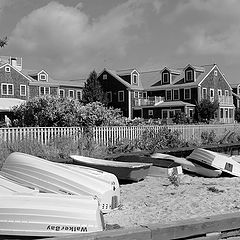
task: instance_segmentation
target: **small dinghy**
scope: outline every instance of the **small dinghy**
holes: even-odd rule
[[[29,193],[38,192],[38,190],[29,188],[21,185],[15,182],[8,179],[0,174],[0,195],[7,194],[24,193]]]
[[[163,176],[167,176],[167,177],[173,174],[182,174],[182,167],[180,164],[173,162],[175,161],[163,159],[158,156],[154,159],[154,154],[151,156],[144,156],[137,153],[122,153],[114,156],[113,154],[112,158],[114,161],[127,162],[131,162],[148,163],[152,164],[149,169],[148,174],[148,176],[157,177]]]
[[[39,193],[34,194],[24,194],[4,195],[0,195],[0,233],[1,237],[6,236],[6,238],[15,236],[22,237],[24,236],[39,237],[64,236],[69,234],[86,233],[99,231],[103,231],[105,227],[103,217],[101,212],[99,209],[97,200],[90,196],[70,196],[57,194]]]
[[[145,163],[127,162],[121,162],[105,160],[81,156],[79,155],[72,155],[70,157],[73,159],[73,163],[76,164],[89,167],[98,169],[109,172],[115,174],[118,179],[123,180],[138,181],[143,179],[147,176],[149,169],[152,164]]]
[[[235,176],[240,177],[240,164],[231,157],[226,155],[208,150],[201,148],[197,148],[193,150],[193,152],[186,158],[192,161],[212,167],[212,168],[221,170],[221,171],[229,174]]]
[[[156,157],[162,158],[166,160],[170,160],[175,162],[176,163],[181,165],[183,170],[202,176],[207,177],[218,177],[221,175],[222,171],[209,166],[202,166],[199,164],[195,162],[190,161],[184,158],[176,157],[171,155],[158,153],[156,153],[152,155],[152,157]]]
[[[115,187],[114,183],[109,183],[72,169],[52,162],[47,160],[23,153],[15,152],[7,157],[1,168],[1,174],[10,179],[26,186],[34,188],[35,187],[39,189],[39,191],[44,192],[58,193],[70,195],[88,195],[95,196],[99,199],[100,205],[100,209],[105,213],[117,208],[120,203],[120,189]]]

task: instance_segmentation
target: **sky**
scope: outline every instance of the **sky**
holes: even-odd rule
[[[139,71],[157,70],[166,67],[184,67],[189,64],[200,65],[216,63],[224,74],[230,83],[240,83],[239,73],[240,65],[240,0],[234,0],[57,0],[53,1],[45,0],[0,0],[0,38],[7,35],[9,41],[5,47],[0,49],[0,55],[23,57],[23,67],[27,69],[45,69],[52,78],[65,80],[78,79],[88,75],[93,70],[100,72],[104,67],[115,70],[135,68]]]

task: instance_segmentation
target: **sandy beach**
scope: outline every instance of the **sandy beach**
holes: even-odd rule
[[[148,177],[140,182],[122,185],[121,186],[121,205],[119,209],[104,215],[106,224],[115,225],[117,227],[123,227],[125,228],[134,227],[151,223],[165,223],[192,218],[235,212],[240,211],[240,178],[236,177],[206,178],[184,174],[181,177],[179,186],[175,186],[169,181],[167,177]]]

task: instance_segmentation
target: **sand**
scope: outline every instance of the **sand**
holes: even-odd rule
[[[118,210],[116,210],[104,215],[104,217],[106,224],[118,226],[126,228],[155,223],[167,223],[192,218],[209,216],[240,211],[240,178],[236,177],[206,178],[184,174],[181,177],[179,186],[175,186],[169,181],[167,177],[148,177],[144,180],[136,183],[121,185],[121,205]]]

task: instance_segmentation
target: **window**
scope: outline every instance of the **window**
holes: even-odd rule
[[[147,97],[147,92],[143,92],[143,98],[146,99]]]
[[[138,84],[138,75],[137,74],[133,74],[133,84]]]
[[[76,91],[76,99],[80,101],[81,99],[82,101],[82,91]]]
[[[225,96],[229,96],[229,91],[227,90],[225,90]]]
[[[210,98],[214,98],[214,89],[210,89]]]
[[[112,102],[112,92],[110,91],[111,92],[107,92],[107,96],[108,102]]]
[[[228,118],[228,108],[225,108],[225,118]]]
[[[124,102],[124,91],[118,91],[118,102]]]
[[[222,89],[218,89],[218,96],[222,96]]]
[[[218,76],[218,71],[216,70],[214,70],[214,76]]]
[[[166,90],[166,100],[172,100],[172,91],[170,90]]]
[[[39,95],[46,95],[50,94],[50,88],[49,87],[45,87],[41,86],[40,88],[39,86]]]
[[[107,74],[103,74],[103,80],[106,80],[107,78]]]
[[[163,73],[163,83],[170,83],[169,77],[169,73]]]
[[[193,109],[189,109],[189,117],[192,118],[193,118]]]
[[[173,99],[175,100],[179,100],[179,89],[174,89],[173,92]]]
[[[138,98],[138,92],[136,90],[134,93],[134,98]]]
[[[40,80],[42,81],[46,81],[46,75],[44,74],[40,74]]]
[[[193,78],[193,70],[186,70],[186,80],[187,82],[195,80]]]
[[[148,110],[148,114],[149,116],[153,116],[153,110]]]
[[[184,89],[184,99],[191,99],[191,94],[190,89]]]
[[[169,110],[169,118],[173,118],[175,113],[175,111],[173,110]]]
[[[202,97],[203,99],[207,99],[207,88],[202,88]]]
[[[220,111],[220,118],[223,118],[223,108],[221,108]]]
[[[163,119],[167,119],[168,115],[168,111],[166,110],[162,110],[162,117]]]
[[[20,85],[20,96],[26,96],[26,85]]]
[[[74,98],[74,90],[69,90],[69,96],[70,98]]]
[[[5,72],[10,72],[11,70],[9,66],[6,66],[5,68]]]
[[[2,95],[13,95],[14,90],[13,89],[13,84],[9,84],[3,83],[1,85],[1,89]]]
[[[59,89],[59,94],[60,98],[64,98],[65,96],[65,91],[63,89]]]

